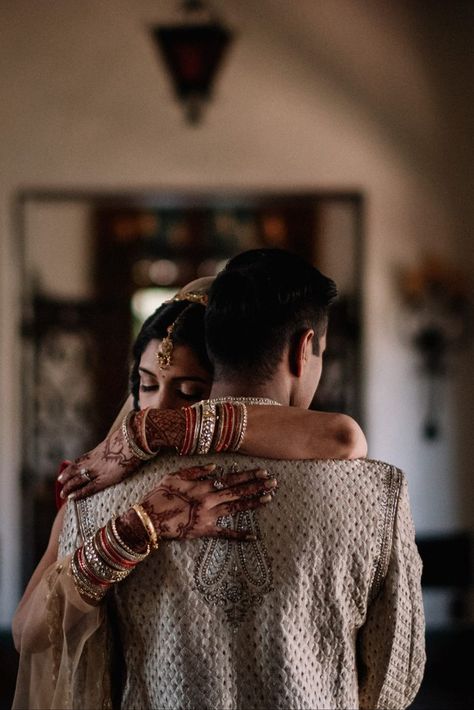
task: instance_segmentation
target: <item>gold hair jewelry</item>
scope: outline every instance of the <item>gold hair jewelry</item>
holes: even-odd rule
[[[208,294],[204,292],[194,291],[190,291],[185,293],[179,293],[169,302],[176,302],[187,301],[191,303],[197,303],[206,307],[208,303]]]
[[[173,341],[171,337],[172,333],[177,322],[180,316],[167,328],[167,336],[162,340],[158,349],[155,354],[159,365],[160,369],[164,370],[169,368],[171,364],[171,358],[173,350]]]
[[[202,277],[194,280],[185,285],[176,293],[174,297],[167,301],[169,303],[175,301],[187,301],[197,303],[206,306],[208,302],[208,293],[214,280],[214,277]]]
[[[173,297],[164,303],[184,302],[188,302],[189,305],[198,304],[206,307],[208,303],[208,295],[205,289],[210,287],[212,279],[205,278],[196,280],[190,283],[202,286],[195,289],[186,291],[187,285]],[[177,323],[189,307],[185,307],[177,317],[173,323],[168,326],[167,331],[167,335],[163,339],[155,355],[161,370],[170,368],[174,344],[173,342],[172,335]]]

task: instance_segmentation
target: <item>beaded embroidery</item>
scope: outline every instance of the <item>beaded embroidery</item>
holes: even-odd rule
[[[207,403],[212,404],[227,402],[239,402],[251,405],[265,405],[282,406],[281,403],[273,399],[264,397],[247,397],[242,396],[237,397],[228,395],[230,396],[215,397],[211,399],[207,400]]]
[[[270,559],[263,540],[255,512],[251,510],[240,512],[234,516],[227,516],[221,519],[221,526],[225,528],[250,532],[257,537],[255,541],[239,541],[221,538],[204,539],[194,570],[194,579],[196,587],[208,605],[222,608],[231,627],[235,630],[246,617],[249,611],[262,603],[264,596],[272,590],[273,577]],[[230,470],[236,468],[235,463]]]
[[[377,544],[376,548],[377,552],[370,585],[370,598],[373,599],[377,596],[387,572],[390,559],[390,553],[392,544],[393,526],[397,507],[401,484],[401,477],[399,471],[394,467],[386,464],[382,464],[387,468],[383,483],[383,494],[381,502],[381,507],[382,521],[378,524]]]
[[[77,520],[82,541],[85,541],[92,537],[98,527],[95,523],[93,513],[89,505],[89,498],[84,499],[76,500],[75,505]]]

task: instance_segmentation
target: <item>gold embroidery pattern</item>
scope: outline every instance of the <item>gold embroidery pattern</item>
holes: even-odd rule
[[[393,528],[401,485],[401,478],[397,469],[393,466],[389,466],[384,481],[384,489],[381,507],[383,520],[382,525],[379,524],[377,547],[378,553],[372,575],[371,586],[370,599],[374,599],[380,590],[388,570],[393,534]]]
[[[244,542],[216,538],[204,540],[201,551],[195,566],[194,577],[196,587],[208,605],[222,608],[231,627],[235,630],[246,617],[251,609],[258,607],[263,601],[264,596],[272,590],[273,578],[271,564],[254,511],[243,511],[232,517],[228,516],[222,519],[221,526],[241,531],[250,531],[257,537],[256,541]]]

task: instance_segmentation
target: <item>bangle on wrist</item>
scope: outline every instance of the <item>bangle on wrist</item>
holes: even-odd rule
[[[194,455],[197,451],[199,440],[199,433],[201,426],[202,413],[199,404],[183,408],[185,416],[185,432],[182,446],[178,453],[181,455]]]
[[[117,531],[115,519],[111,519],[106,526],[99,529],[94,536],[77,549],[71,559],[70,569],[76,588],[80,594],[96,602],[101,600],[112,585],[125,579],[136,566],[147,557],[150,551],[150,544],[147,544],[146,553],[138,553],[131,549],[121,538]]]
[[[150,545],[152,549],[158,549],[159,543],[158,535],[155,527],[149,515],[142,505],[136,504],[132,506],[133,511],[134,510],[143,526],[148,536]]]
[[[118,553],[128,559],[129,561],[136,562],[140,561],[146,558],[150,551],[150,547],[147,543],[147,548],[145,552],[138,552],[134,550],[128,545],[125,543],[117,530],[116,519],[113,519],[107,523],[106,529],[108,533],[109,539]]]
[[[148,444],[147,430],[146,428],[147,422],[147,418],[149,414],[151,408],[146,408],[143,413],[143,417],[141,421],[141,442],[145,451],[152,457],[156,456],[159,452],[161,448],[160,446],[155,450],[151,450]]]
[[[216,435],[214,439],[212,447],[216,452],[237,451],[241,446],[245,436],[247,424],[247,408],[244,402],[219,402],[215,404],[219,422],[216,428]]]
[[[143,461],[147,461],[151,459],[154,454],[151,454],[144,451],[137,445],[130,433],[129,428],[129,424],[131,419],[135,414],[134,410],[127,413],[123,419],[121,427],[122,434],[132,453],[136,458]]]
[[[195,404],[190,407],[183,408],[185,416],[185,432],[182,446],[178,453],[182,455],[191,455],[196,454],[205,455],[212,451],[219,452],[238,451],[244,440],[248,418],[246,405],[242,402],[218,402],[206,400]]]
[[[152,450],[148,443],[147,425],[148,421],[148,416],[152,408],[147,408],[135,412],[133,418],[128,425],[129,433],[135,444],[141,451],[145,455],[151,458],[157,455],[162,447],[158,446],[156,450]]]
[[[202,455],[209,453],[214,436],[216,424],[216,407],[214,403],[202,402],[197,405],[193,405],[194,407],[199,406],[201,413],[200,427],[198,437],[197,453]]]

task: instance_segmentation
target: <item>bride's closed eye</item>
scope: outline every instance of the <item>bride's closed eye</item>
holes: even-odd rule
[[[148,385],[144,384],[140,384],[140,390],[144,392],[157,391],[159,388],[158,384]]]
[[[206,393],[202,390],[186,391],[182,389],[178,389],[176,394],[182,398],[187,401],[199,401],[204,398]]]
[[[182,382],[173,389],[176,396],[186,401],[198,401],[205,398],[207,391],[205,388],[197,386],[194,382],[189,383],[185,382]],[[140,382],[140,391],[145,393],[150,392],[157,392],[160,390],[160,386],[157,382],[148,384],[144,382]]]

